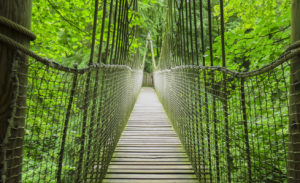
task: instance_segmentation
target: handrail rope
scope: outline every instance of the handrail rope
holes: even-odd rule
[[[2,42],[15,49],[17,49],[29,56],[30,56],[43,64],[56,69],[67,72],[72,73],[85,74],[83,73],[88,72],[92,70],[102,68],[121,69],[126,69],[131,71],[133,70],[135,70],[130,67],[126,65],[117,65],[101,64],[95,63],[85,68],[79,69],[77,69],[65,66],[53,61],[49,60],[48,58],[42,57],[32,51],[16,41],[0,33],[0,42]]]
[[[192,69],[199,70],[197,69],[208,70],[216,70],[221,71],[228,74],[241,78],[251,77],[259,75],[269,71],[284,63],[288,61],[296,56],[300,55],[300,41],[297,41],[289,46],[286,50],[279,58],[272,62],[258,69],[253,71],[243,72],[238,72],[231,70],[227,69],[226,67],[216,66],[205,66],[189,65],[177,66],[172,68],[159,71],[155,71],[157,72],[161,72],[174,70],[187,69]]]
[[[22,34],[28,38],[28,39],[32,41],[36,39],[36,35],[28,29],[25,27],[21,25],[14,22],[15,21],[10,20],[7,18],[3,16],[0,16],[0,24],[7,26],[7,27],[16,31]]]

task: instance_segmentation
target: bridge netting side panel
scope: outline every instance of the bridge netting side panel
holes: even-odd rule
[[[288,47],[289,41],[282,43],[286,50],[274,51],[270,57],[270,61],[264,64],[260,63],[263,58],[258,61],[249,56],[256,54],[263,57],[260,53],[268,46],[273,46],[286,40],[277,41],[279,34],[289,35],[289,25],[277,28],[273,37],[263,37],[253,34],[255,28],[249,32],[233,35],[233,24],[229,21],[232,15],[225,15],[226,8],[232,7],[229,1],[213,1],[209,0],[197,1],[179,1],[168,1],[166,24],[159,63],[155,66],[154,79],[155,89],[187,152],[200,182],[286,182],[290,179],[297,182],[294,175],[288,177],[288,171],[294,172],[298,167],[294,166],[288,169],[288,164],[296,163],[297,150],[291,147],[294,138],[294,133],[289,132],[289,124],[297,122],[289,122],[289,113],[293,108],[289,107],[290,87],[290,78],[297,73],[290,73],[292,65],[289,60],[299,55],[299,40]],[[249,49],[232,51],[231,47],[238,45],[243,47],[250,42],[255,45],[263,45],[257,47],[253,46]],[[267,44],[264,40],[272,41],[272,45]],[[260,37],[257,42],[255,36]],[[235,39],[228,37],[234,35]],[[297,112],[290,114],[295,116]]]
[[[8,129],[5,135],[5,140],[1,147],[1,164],[0,168],[1,182],[22,182],[26,183],[39,182],[75,182],[79,183],[86,182],[101,182],[105,175],[117,143],[133,108],[143,80],[143,65],[140,61],[138,53],[131,45],[136,39],[136,25],[132,25],[137,9],[137,0],[127,1],[120,0],[116,1],[110,0],[94,1],[94,19],[93,23],[90,57],[88,61],[82,61],[80,69],[76,63],[72,68],[38,55],[7,36],[0,34],[1,42],[8,47],[13,49],[14,57],[11,77],[14,82],[14,99],[10,105],[13,109]],[[2,23],[9,27],[21,27],[1,16]],[[19,103],[19,98],[26,99],[26,105]],[[25,125],[19,123],[17,119],[25,120]],[[16,164],[15,160],[23,160],[23,164]],[[20,90],[25,91],[26,95],[20,95]],[[26,111],[26,115],[17,111]]]
[[[107,65],[91,67],[87,70],[78,70],[74,69],[74,72],[67,72],[56,69],[33,60],[30,60],[29,65],[27,107],[25,132],[23,166],[23,182],[57,182],[57,180],[64,182],[82,182],[86,181],[93,182],[99,182],[104,176],[112,155],[121,133],[125,126],[135,102],[142,80],[142,71],[138,70],[133,70],[127,66],[117,66]],[[89,76],[90,81],[86,81]],[[87,87],[88,82],[91,84]]]
[[[208,70],[197,67],[182,67],[155,72],[155,88],[176,130],[179,135],[192,162],[200,180],[210,182],[230,182],[246,182],[250,180],[254,182],[267,182],[270,180],[286,180],[287,155],[288,133],[288,90],[289,64],[286,63],[273,70],[260,75],[247,78],[239,78],[221,71],[215,70]],[[212,83],[212,76],[214,76],[214,83]],[[226,80],[223,79],[226,74]]]

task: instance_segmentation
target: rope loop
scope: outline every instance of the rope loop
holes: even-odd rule
[[[0,17],[0,24],[4,25],[9,28],[14,30],[15,31],[16,31],[21,34],[22,34],[31,41],[34,41],[36,39],[36,35],[33,33],[28,29],[23,26],[12,21],[5,17],[1,16]]]

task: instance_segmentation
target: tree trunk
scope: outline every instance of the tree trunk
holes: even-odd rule
[[[26,87],[27,79],[23,76],[27,74],[27,66],[28,56],[21,54],[17,54],[18,51],[1,42],[0,43],[0,144],[1,142],[0,151],[0,173],[1,177],[0,182],[13,183],[21,181],[22,171],[22,159],[23,149],[24,127],[25,115],[26,95]],[[30,30],[31,20],[32,0],[2,0],[0,3],[0,15]],[[17,31],[3,24],[0,24],[0,34],[7,36],[29,48],[29,38]],[[18,69],[17,73],[13,77],[12,67],[17,59],[22,61],[22,66]]]
[[[292,59],[291,62],[290,88],[290,109],[289,135],[288,159],[288,182],[293,183],[300,182],[300,57],[299,55]],[[300,41],[300,0],[293,0],[292,3],[292,42]]]

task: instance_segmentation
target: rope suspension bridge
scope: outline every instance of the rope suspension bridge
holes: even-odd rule
[[[0,93],[0,138],[1,142],[0,161],[1,183],[27,182],[77,182],[187,182],[300,182],[300,127],[299,107],[300,95],[300,59],[300,24],[299,20],[300,4],[298,0],[293,0],[292,43],[277,60],[253,71],[237,72],[226,68],[224,5],[220,0],[220,19],[217,23],[220,28],[220,40],[221,54],[217,57],[213,56],[212,9],[211,0],[207,0],[207,8],[203,7],[203,1],[168,0],[167,18],[159,62],[155,62],[151,38],[147,39],[147,45],[152,51],[154,72],[152,77],[147,76],[147,86],[154,84],[155,92],[150,88],[142,88],[144,61],[140,62],[139,53],[133,54],[130,50],[132,42],[137,36],[137,26],[130,26],[130,22],[138,9],[138,0],[95,0],[94,22],[89,63],[86,68],[68,67],[38,55],[29,49],[29,42],[36,38],[29,30],[30,20],[22,22],[23,18],[12,16],[10,11],[0,11],[0,53],[1,65],[0,82],[1,86]],[[96,37],[97,30],[100,30],[100,39]],[[102,19],[100,24],[98,19],[100,11]],[[27,0],[26,4],[25,8],[32,4]],[[204,24],[209,25],[206,30]],[[202,17],[207,14],[207,19]]]

